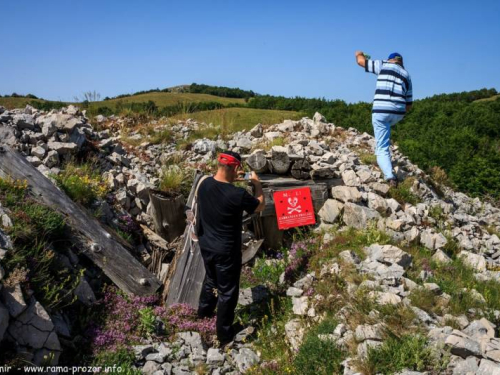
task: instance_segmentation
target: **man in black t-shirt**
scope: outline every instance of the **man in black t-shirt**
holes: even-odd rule
[[[201,182],[198,191],[199,224],[198,235],[201,252],[204,262],[206,273],[199,301],[198,317],[212,317],[217,306],[217,313],[216,326],[218,339],[222,347],[232,341],[235,333],[233,327],[234,314],[239,294],[239,284],[241,269],[242,222],[243,210],[250,214],[262,211],[265,205],[262,187],[257,175],[253,171],[250,180],[255,189],[255,197],[249,194],[245,189],[237,187],[232,184],[242,172],[240,155],[229,150],[220,154],[218,158],[218,170],[214,177],[210,177]]]

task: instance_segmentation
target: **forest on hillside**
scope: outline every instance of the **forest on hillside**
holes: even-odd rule
[[[495,89],[484,89],[474,91],[439,95],[415,101],[410,113],[395,127],[392,138],[399,146],[404,154],[426,171],[430,171],[435,167],[439,167],[447,173],[449,184],[473,196],[489,196],[497,200],[500,199],[500,97],[494,98],[498,93]],[[249,100],[248,107],[259,108],[302,111],[311,117],[317,110],[330,121],[345,128],[351,127],[373,134],[371,122],[371,103],[348,104],[341,100],[309,99],[297,97],[289,98],[270,96],[258,96]],[[493,100],[479,100],[489,98]]]

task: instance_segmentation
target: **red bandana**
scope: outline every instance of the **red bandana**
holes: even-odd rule
[[[220,164],[232,166],[240,166],[241,164],[241,162],[236,158],[228,154],[220,153],[218,159],[218,161]]]

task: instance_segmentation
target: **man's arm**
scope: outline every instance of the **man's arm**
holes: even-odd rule
[[[356,51],[355,54],[357,64],[361,67],[365,68],[366,60],[364,53],[361,51]]]
[[[264,210],[265,206],[265,198],[263,192],[262,185],[257,175],[253,170],[250,179],[250,181],[253,185],[255,189],[255,197],[258,201],[259,199],[259,204],[255,210],[254,212],[260,212]]]

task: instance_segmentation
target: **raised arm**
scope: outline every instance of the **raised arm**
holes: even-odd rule
[[[357,64],[361,67],[365,68],[365,65],[366,59],[363,52],[361,51],[356,51],[355,54]]]
[[[259,201],[259,205],[256,209],[255,212],[260,212],[264,210],[265,206],[265,197],[264,197],[262,185],[256,173],[252,171],[250,181],[253,185],[255,189],[255,196]]]

